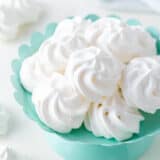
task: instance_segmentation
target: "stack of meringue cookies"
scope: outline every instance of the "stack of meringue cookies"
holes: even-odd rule
[[[140,123],[144,118],[139,111],[139,109],[148,113],[155,113],[160,107],[160,58],[156,52],[156,40],[141,26],[130,26],[125,22],[121,20],[109,17],[101,18],[94,22],[78,17],[71,19],[66,19],[59,23],[55,31],[54,35],[44,42],[36,53],[32,56],[25,59],[20,70],[20,76],[21,82],[25,89],[32,93],[32,101],[39,117],[47,126],[60,133],[67,133],[74,129],[79,129],[84,122],[86,129],[92,132],[95,136],[109,138],[114,138],[119,141],[125,140],[131,138],[134,133],[140,133]]]

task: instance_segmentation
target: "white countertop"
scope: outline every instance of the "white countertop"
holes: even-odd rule
[[[75,15],[85,15],[89,13],[95,13],[103,16],[114,12],[109,12],[104,4],[100,4],[97,0],[44,0],[46,1],[38,0],[43,2],[46,13],[37,24],[34,24],[29,30],[28,28],[22,36],[17,40],[13,42],[5,43],[0,43],[0,56],[1,54],[0,63],[0,104],[6,107],[10,111],[12,116],[12,120],[9,134],[5,137],[0,137],[0,145],[6,143],[12,146],[15,150],[21,154],[28,155],[33,160],[60,160],[59,156],[56,155],[47,142],[43,134],[42,129],[26,117],[21,108],[14,99],[13,94],[13,88],[10,81],[10,77],[12,73],[11,70],[11,61],[17,57],[18,46],[23,43],[27,43],[32,32],[37,31],[43,31],[45,26],[48,22],[57,21],[62,19],[68,16]],[[159,22],[160,17],[157,15],[151,15],[147,14],[145,15],[141,14],[127,13],[117,13],[125,18],[129,17],[136,18],[140,19],[144,24],[151,24],[156,26],[160,28],[160,20]],[[160,154],[159,150],[160,146],[160,138],[157,138],[155,142],[149,151],[139,160],[159,160]]]

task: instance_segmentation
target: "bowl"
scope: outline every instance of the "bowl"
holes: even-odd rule
[[[45,135],[54,150],[62,156],[66,160],[123,160],[121,159],[130,160],[136,160],[145,153],[152,143],[152,142],[156,135],[160,134],[160,110],[153,114],[142,113],[146,120],[141,123],[141,129],[139,134],[135,134],[132,138],[126,141],[120,142],[113,139],[106,139],[101,137],[96,137],[91,133],[86,130],[84,126],[79,129],[73,130],[71,133],[65,134],[58,133],[44,124],[39,118],[36,112],[33,104],[31,100],[31,94],[24,89],[20,81],[20,77],[19,75],[21,66],[25,58],[26,58],[34,54],[38,50],[42,43],[44,41],[53,35],[57,25],[57,22],[48,24],[44,33],[35,32],[32,36],[29,44],[24,44],[20,46],[19,51],[19,58],[14,60],[12,63],[13,76],[12,74],[11,79],[13,85],[15,89],[14,96],[17,102],[21,105],[23,110],[27,116],[27,117],[31,119],[39,125],[45,131]],[[160,33],[157,28],[153,26],[149,26],[145,28],[156,40],[157,54],[160,54]],[[135,19],[128,19],[127,22],[130,25],[142,25],[139,21]],[[99,17],[99,16],[92,14],[83,17],[92,21],[96,21]],[[116,18],[120,18],[119,16],[113,15],[109,16]]]

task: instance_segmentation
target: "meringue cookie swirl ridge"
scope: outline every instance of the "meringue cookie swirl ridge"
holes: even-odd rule
[[[117,94],[112,97],[107,99],[108,98],[103,99],[98,103],[93,103],[89,110],[85,119],[85,127],[90,131],[92,131],[95,136],[109,138],[114,138],[120,141],[128,139],[131,137],[133,133],[139,133],[140,125],[140,121],[144,120],[143,116],[139,113],[137,109],[133,107],[128,107],[127,105],[120,95],[116,93]]]
[[[82,96],[73,90],[71,85],[63,75],[57,74],[55,73],[52,78],[48,82],[41,84],[34,89],[33,91],[32,100],[35,106],[37,112],[39,116],[43,121],[45,123],[50,127],[56,131],[63,133],[67,133],[71,131],[72,129],[79,128],[81,125],[84,119],[84,117],[88,109],[89,105],[89,101],[87,100]]]
[[[157,111],[156,110],[160,109],[160,61],[160,57],[158,56],[153,56],[155,57],[151,57],[137,58],[131,61],[124,71],[123,76],[122,87],[123,95],[127,103],[130,104],[134,105],[138,108],[146,112],[150,113],[154,113]]]
[[[69,60],[65,74],[73,84],[76,89],[83,95],[93,101],[97,101],[99,99],[103,96],[112,96],[116,89],[116,85],[117,85],[120,79],[123,68],[124,67],[122,63],[121,63],[113,57],[109,55],[103,53],[99,48],[93,47],[88,47],[90,48],[83,49],[76,52],[72,54]]]

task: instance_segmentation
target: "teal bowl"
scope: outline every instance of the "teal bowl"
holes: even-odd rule
[[[47,133],[45,134],[48,141],[56,153],[57,153],[63,157],[64,157],[64,160],[139,160],[139,156],[140,158],[150,147],[153,141],[154,137],[150,136],[142,140],[127,143],[113,144],[108,141],[103,141],[103,143],[94,143],[90,141],[88,141],[87,137],[89,136],[84,135],[87,131],[82,127],[81,129],[77,131],[77,136],[81,137],[80,138],[79,141],[68,140],[68,139],[63,138],[57,134]],[[80,139],[85,137],[85,141],[80,141]]]
[[[35,32],[32,36],[29,45],[23,44],[19,49],[19,58],[13,61],[12,64],[13,76],[12,74],[11,80],[15,90],[14,96],[17,102],[22,106],[23,110],[27,116],[38,124],[45,131],[45,135],[51,145],[55,151],[59,154],[66,160],[127,160],[136,160],[145,153],[152,143],[152,142],[156,135],[160,134],[160,111],[157,111],[154,115],[145,113],[141,113],[144,115],[145,119],[141,124],[141,129],[139,134],[135,135],[130,139],[126,141],[120,142],[113,139],[106,139],[101,137],[96,137],[91,133],[86,130],[83,125],[80,129],[74,130],[70,133],[66,134],[62,134],[58,133],[44,124],[39,118],[32,103],[31,98],[31,94],[25,90],[21,84],[19,75],[20,69],[24,59],[34,54],[38,50],[42,43],[44,41],[53,35],[57,25],[57,23],[50,23],[47,27],[44,33]],[[154,26],[150,26],[145,29],[156,39],[157,54],[160,54],[160,33]],[[141,25],[140,21],[133,19],[128,19],[127,22],[130,25]],[[92,21],[96,21],[99,17],[93,14],[85,17],[85,19],[89,19]],[[119,18],[118,16],[110,15],[115,18]]]

